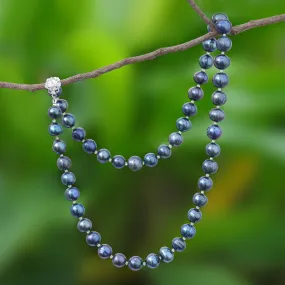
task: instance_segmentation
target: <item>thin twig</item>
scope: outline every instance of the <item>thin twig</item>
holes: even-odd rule
[[[215,27],[211,20],[209,19],[201,9],[195,2],[196,1],[190,0],[188,0],[188,1],[191,6],[203,20],[206,24],[210,26],[211,30],[211,31],[215,31]]]
[[[140,62],[152,60],[158,57],[168,54],[186,50],[191,48],[201,43],[206,40],[218,35],[218,32],[211,32],[192,40],[185,43],[170,47],[162,48],[152,52],[142,55],[124,59],[120,61],[96,70],[86,73],[76,75],[68,78],[61,81],[63,85],[65,85],[73,83],[87,79],[94,78],[98,77],[113,70],[118,69],[124,66]],[[232,34],[236,35],[251,29],[259,27],[273,24],[285,21],[285,14],[274,16],[273,17],[250,21],[246,23],[236,26],[232,28]],[[44,84],[19,84],[7,82],[0,82],[0,88],[5,88],[21,90],[31,91],[33,92],[44,89]]]

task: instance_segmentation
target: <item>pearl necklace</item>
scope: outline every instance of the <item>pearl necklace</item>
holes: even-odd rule
[[[53,151],[59,155],[57,162],[57,166],[63,173],[61,177],[61,182],[68,187],[65,192],[67,200],[72,201],[71,214],[79,219],[77,226],[78,230],[87,234],[86,241],[89,246],[98,247],[98,255],[103,259],[111,259],[114,266],[119,268],[127,266],[133,271],[137,271],[146,266],[153,269],[158,267],[161,262],[170,263],[174,258],[174,253],[184,251],[186,247],[186,240],[193,238],[196,233],[196,228],[193,226],[202,219],[202,213],[200,209],[207,204],[208,199],[205,193],[209,191],[213,186],[213,182],[209,175],[217,173],[218,165],[213,159],[221,153],[221,147],[215,142],[222,136],[222,131],[218,123],[224,120],[225,114],[221,107],[228,100],[226,95],[221,89],[228,85],[228,77],[224,71],[230,64],[230,59],[224,54],[231,49],[232,43],[230,39],[225,35],[231,31],[231,24],[225,14],[219,13],[213,16],[212,20],[215,25],[216,29],[222,36],[218,40],[214,39],[207,40],[203,42],[203,47],[207,54],[200,57],[199,63],[202,70],[194,74],[194,80],[198,86],[190,88],[188,92],[188,96],[191,101],[183,105],[182,111],[185,116],[177,120],[176,125],[178,131],[171,134],[168,139],[169,145],[163,144],[158,147],[157,154],[151,153],[146,154],[143,160],[137,156],[130,157],[127,162],[122,155],[117,155],[112,158],[110,152],[106,149],[97,150],[97,145],[95,141],[91,139],[86,139],[86,133],[84,129],[79,127],[75,127],[75,117],[71,114],[66,112],[68,105],[67,100],[57,99],[62,93],[61,83],[59,78],[54,77],[47,79],[45,86],[49,93],[53,99],[53,106],[48,110],[48,114],[52,121],[49,127],[49,134],[56,137],[52,147]],[[220,71],[213,76],[213,85],[219,89],[212,96],[212,101],[215,106],[210,112],[209,116],[213,123],[207,130],[207,136],[212,140],[206,147],[206,154],[210,157],[203,162],[202,166],[205,176],[200,177],[198,181],[198,187],[200,191],[193,196],[193,202],[195,206],[188,211],[188,218],[190,222],[182,225],[180,232],[182,237],[177,237],[172,240],[172,248],[164,246],[159,250],[159,254],[152,253],[147,256],[145,260],[137,256],[127,259],[126,256],[120,253],[113,254],[112,248],[107,244],[101,244],[101,235],[95,231],[91,231],[92,227],[92,222],[88,219],[84,217],[85,209],[83,205],[77,202],[80,195],[79,191],[74,185],[76,182],[76,176],[69,170],[72,164],[71,159],[64,155],[66,149],[66,145],[59,137],[63,132],[63,128],[56,120],[61,118],[63,126],[67,128],[72,128],[72,138],[77,141],[82,143],[83,150],[88,153],[97,155],[97,159],[101,163],[111,162],[115,168],[120,169],[128,166],[131,170],[136,171],[140,170],[144,166],[155,167],[160,159],[170,158],[172,147],[176,147],[182,144],[183,140],[182,133],[191,129],[192,124],[189,119],[197,114],[197,108],[195,103],[205,97],[201,85],[208,83],[208,77],[206,70],[214,66]],[[214,59],[210,54],[217,49],[222,52]]]

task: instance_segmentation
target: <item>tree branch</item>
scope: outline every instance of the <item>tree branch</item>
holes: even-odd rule
[[[159,49],[155,51],[143,55],[127,58],[120,61],[104,67],[95,70],[90,72],[76,75],[68,78],[61,81],[62,85],[66,85],[87,79],[94,78],[98,77],[113,70],[118,69],[124,66],[140,62],[152,60],[158,57],[168,54],[186,50],[191,48],[197,45],[210,38],[218,36],[218,32],[214,31],[182,44],[174,46]],[[236,35],[251,29],[264,26],[273,24],[285,21],[285,14],[281,14],[273,17],[250,21],[246,23],[236,26],[232,28],[232,35]],[[0,88],[4,88],[22,90],[30,91],[34,92],[40,90],[45,89],[44,83],[40,84],[19,84],[7,82],[0,82]]]
[[[197,13],[207,25],[209,25],[211,29],[211,31],[215,31],[215,27],[211,20],[210,20],[200,8],[195,2],[196,1],[190,0],[188,0],[188,1],[191,6]]]

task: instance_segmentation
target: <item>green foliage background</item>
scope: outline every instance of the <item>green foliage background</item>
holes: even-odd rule
[[[232,64],[228,71],[231,81],[226,90],[229,99],[225,109],[228,118],[222,123],[224,134],[220,141],[222,155],[217,159],[221,170],[214,176],[215,186],[209,195],[209,203],[203,212],[203,220],[197,227],[197,236],[188,242],[187,249],[183,254],[176,254],[173,264],[163,264],[157,271],[145,270],[135,274],[127,269],[118,270],[108,261],[99,260],[96,250],[86,245],[84,235],[76,230],[76,221],[69,213],[70,205],[63,196],[64,188],[60,181],[60,174],[55,165],[57,157],[51,150],[52,141],[47,132],[49,121],[46,112],[52,102],[44,91],[33,93],[1,89],[0,94],[0,111],[1,125],[0,150],[0,285],[32,284],[53,285],[126,284],[209,284],[214,285],[285,284],[284,172],[285,166],[285,115],[284,77],[285,51],[284,23],[276,25],[252,30],[233,38],[233,48],[230,53]],[[184,0],[133,0],[37,1],[1,0],[0,21],[0,80],[27,83],[43,82],[47,77],[56,76],[63,78],[103,66],[129,56],[145,53],[160,47],[182,43],[205,33],[206,27]],[[208,141],[205,131],[209,123],[208,112],[212,106],[210,98],[214,88],[208,85],[204,100],[198,103],[199,113],[193,120],[193,129],[186,134],[183,146],[174,150],[171,159],[160,162],[158,167],[133,173],[127,169],[118,172],[110,165],[99,165],[95,157],[84,154],[79,144],[72,141],[69,130],[65,131],[64,139],[69,143],[67,155],[71,157],[84,204],[96,230],[102,234],[103,242],[111,244],[115,252],[124,252],[127,256],[140,255],[144,257],[151,252],[157,252],[161,246],[170,245],[172,238],[179,235],[179,227],[187,221],[186,213],[192,206],[192,196],[197,190],[197,178],[202,175],[201,164],[206,157],[204,149]],[[70,103],[69,111],[76,116],[78,125],[85,127],[89,137],[94,138],[100,147],[107,147],[113,155],[121,154],[127,157],[156,151],[158,145],[167,141],[168,134],[175,130],[175,121],[181,114],[181,105],[188,101],[187,90],[193,86],[193,73],[199,69],[198,59],[204,50],[199,46],[184,52],[168,55],[152,61],[129,66],[98,78],[64,87],[64,96]],[[232,1],[197,1],[208,15],[221,11],[226,12],[234,24],[282,13],[285,9],[284,1],[246,0]]]

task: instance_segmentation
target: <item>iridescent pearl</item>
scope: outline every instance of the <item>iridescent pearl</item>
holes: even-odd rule
[[[124,168],[125,166],[126,161],[124,157],[120,155],[115,155],[117,156],[114,156],[112,160],[112,164],[115,168],[120,169]]]
[[[129,259],[128,266],[132,271],[139,271],[143,266],[143,260],[138,256],[134,256]]]
[[[202,42],[202,45],[205,51],[210,52],[212,52],[216,50],[217,48],[217,43],[216,39],[212,38],[213,39],[206,40]]]
[[[61,157],[59,157],[57,161],[57,166],[60,170],[64,170],[63,171],[68,169],[70,168],[72,164],[71,159],[65,156]]]
[[[62,126],[58,123],[52,123],[51,125],[50,123],[48,130],[50,135],[53,136],[57,136],[62,134],[63,132]]]
[[[212,96],[212,100],[213,104],[217,105],[215,106],[220,106],[224,105],[227,101],[227,97],[225,93],[220,91],[215,91],[217,92],[214,92]]]
[[[198,84],[206,84],[208,81],[208,75],[203,71],[198,71],[200,72],[196,72],[194,75],[194,81]]]
[[[87,232],[91,230],[92,226],[92,222],[88,219],[84,218],[85,219],[80,220],[77,225],[77,229],[81,232]]]
[[[230,38],[226,37],[222,37],[218,39],[217,43],[217,47],[219,51],[225,52],[229,51],[232,47],[232,42]]]
[[[141,158],[137,156],[133,156],[129,158],[128,162],[128,166],[132,171],[136,171],[140,170],[143,166],[143,163]]]
[[[199,222],[202,218],[202,213],[199,209],[193,208],[189,210],[188,213],[188,218],[190,222],[195,223]]]
[[[170,147],[166,145],[162,145],[158,147],[158,154],[161,158],[165,159],[170,157],[172,152],[171,151]]]
[[[111,156],[110,152],[106,149],[102,149],[98,151],[97,158],[98,161],[103,164],[109,162],[109,160],[111,157]]]
[[[215,58],[214,63],[215,67],[219,69],[223,70],[229,67],[231,62],[229,57],[225,55],[219,55]]]
[[[229,82],[229,79],[227,74],[221,72],[219,73],[218,73],[214,75],[213,80],[212,80],[214,85],[219,88],[223,88],[227,86]]]
[[[183,139],[182,135],[177,132],[178,133],[172,133],[169,137],[169,143],[173,146],[179,146],[183,143]]]
[[[96,150],[97,149],[97,145],[95,141],[91,139],[88,139],[84,141],[82,145],[83,150],[87,153],[89,154],[93,154]]]
[[[81,141],[85,139],[86,135],[86,133],[84,129],[79,127],[74,129],[73,128],[72,134],[72,138],[77,141]]]
[[[153,167],[157,165],[158,161],[157,156],[153,153],[149,153],[145,155],[144,160],[145,165],[149,167]]]
[[[205,206],[207,204],[208,200],[208,199],[205,195],[200,193],[196,193],[193,197],[193,202],[196,206],[201,207]]]
[[[116,253],[118,254],[115,254],[112,260],[113,265],[118,268],[121,268],[125,266],[126,264],[127,259],[126,256],[120,253]]]
[[[104,244],[98,248],[98,253],[99,257],[103,259],[107,259],[110,258],[111,254],[112,256],[112,251],[113,251],[111,247],[109,245],[105,244]]]
[[[218,21],[223,20],[228,20],[228,16],[226,14],[222,13],[217,13],[213,15],[212,17],[212,21],[215,25]]]
[[[195,227],[189,224],[184,224],[181,228],[181,235],[187,239],[190,239],[194,237],[196,233],[196,231]]]
[[[62,116],[62,112],[60,108],[56,106],[52,106],[50,109],[49,107],[48,114],[51,119],[57,119],[61,117]]]
[[[220,155],[221,151],[221,149],[219,145],[215,143],[211,143],[207,145],[206,148],[206,154],[210,156],[211,157],[216,157]]]
[[[159,252],[159,254],[161,258],[162,261],[166,263],[171,263],[169,262],[173,261],[174,257],[174,253],[172,252],[170,248],[166,247],[162,247]]]
[[[216,140],[220,138],[222,134],[222,131],[220,127],[216,125],[214,125],[210,126],[207,130],[207,136],[212,140]]]
[[[232,25],[230,21],[226,20],[220,20],[216,22],[215,25],[216,30],[221,34],[227,34],[231,31]]]
[[[203,171],[207,174],[215,174],[218,170],[218,165],[215,161],[211,160],[208,159],[203,162],[202,167]]]
[[[198,87],[193,87],[188,90],[188,96],[190,100],[192,100],[196,101],[200,100],[204,97],[204,93],[202,89]]]
[[[65,127],[70,128],[74,127],[76,122],[76,121],[75,117],[71,114],[67,113],[68,114],[64,114],[62,118],[62,123]]]
[[[212,56],[211,56],[207,54],[202,56],[201,56],[199,60],[200,67],[203,69],[208,69],[212,67],[213,65],[213,60]]]
[[[215,108],[211,110],[209,114],[209,118],[213,121],[216,122],[220,122],[224,120],[225,116],[225,114],[223,110],[216,108]]]
[[[61,182],[65,185],[70,186],[68,185],[72,185],[76,182],[76,178],[75,175],[71,172],[65,172],[67,173],[63,173],[61,177]]]
[[[153,253],[152,253],[148,255],[146,259],[146,264],[149,268],[153,269],[157,268],[160,264],[160,260],[158,255]]]
[[[179,131],[184,132],[185,132],[191,129],[192,125],[190,121],[188,120],[190,119],[184,118],[179,118],[176,123],[176,126]]]
[[[209,177],[204,176],[202,177],[198,180],[198,188],[202,191],[209,191],[213,186],[213,182],[211,178]]]
[[[67,200],[72,201],[76,201],[80,196],[80,191],[75,187],[69,187],[71,188],[67,188],[65,192],[65,196]]]
[[[191,117],[196,115],[197,113],[197,106],[195,104],[191,103],[185,103],[182,108],[182,111],[185,116]]]
[[[85,212],[85,209],[83,205],[79,203],[77,204],[78,203],[74,204],[73,204],[70,209],[71,214],[75,217],[79,218],[83,216]]]
[[[59,155],[65,153],[66,149],[66,144],[61,140],[55,140],[52,147],[52,150]]]
[[[56,107],[57,105],[61,110],[63,114],[67,109],[68,107],[68,102],[66,100],[62,99],[58,99],[56,103]]]
[[[101,235],[97,232],[94,231],[92,232],[86,236],[86,241],[88,245],[94,247],[98,245],[101,241]]]
[[[174,238],[172,241],[172,245],[173,249],[177,251],[178,252],[183,252],[186,248],[186,243],[182,238],[176,237],[178,238]]]

